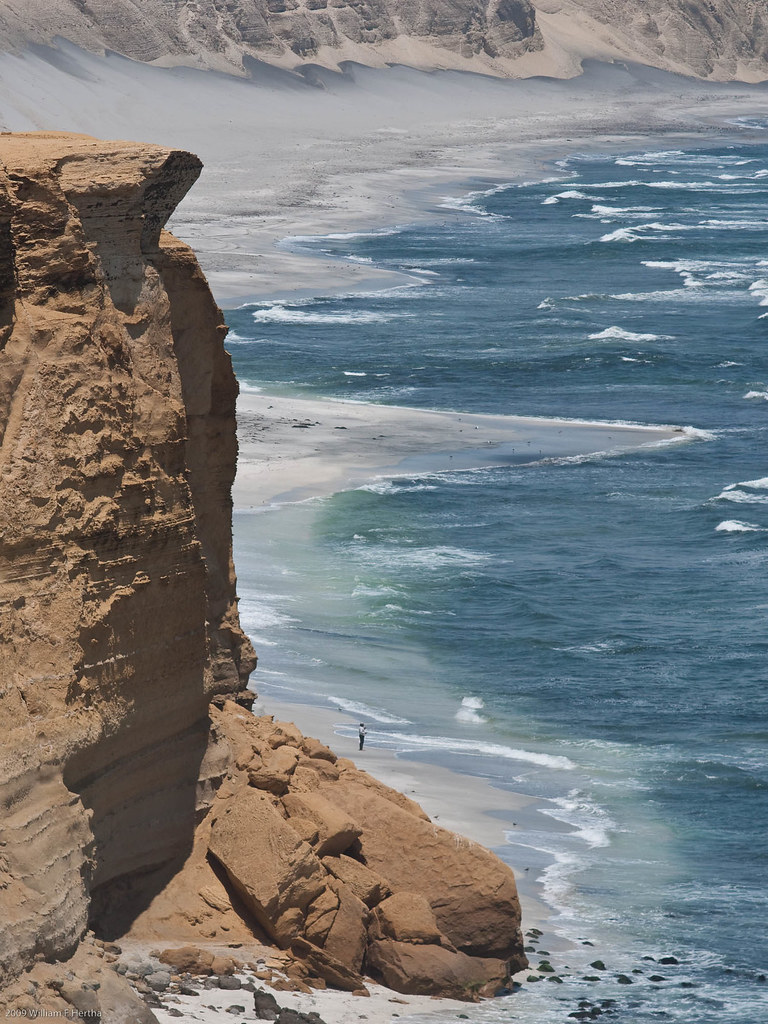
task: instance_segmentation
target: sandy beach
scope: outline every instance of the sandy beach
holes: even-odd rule
[[[685,441],[696,433],[683,427],[635,425],[437,411],[337,401],[312,400],[243,391],[239,397],[238,414],[240,454],[234,492],[235,509],[247,510],[285,501],[295,501],[353,488],[375,479],[495,466],[516,465],[547,459],[577,459],[597,453],[616,454],[639,447]]]

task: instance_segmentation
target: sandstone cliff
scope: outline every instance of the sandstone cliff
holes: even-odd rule
[[[286,950],[301,984],[328,984],[357,991],[369,975],[400,991],[450,994],[464,999],[493,994],[524,963],[513,873],[489,852],[432,824],[420,808],[289,725],[252,716],[243,688],[256,659],[238,623],[231,545],[231,489],[236,463],[235,382],[223,342],[226,329],[191,251],[163,230],[167,218],[200,172],[199,160],[187,153],[128,143],[102,143],[85,136],[42,134],[0,137],[0,711],[2,724],[0,767],[0,1005],[32,1013],[99,1012],[105,1022],[155,1020],[104,958],[103,947],[82,941],[89,927],[101,940],[130,935],[169,943],[239,937],[245,949],[260,939]]]
[[[768,18],[764,6],[748,0],[648,0],[640,5],[632,0],[172,0],[48,0],[44,5],[30,0],[0,0],[0,46],[20,51],[30,44],[50,44],[59,36],[93,51],[113,50],[137,60],[165,65],[181,64],[244,73],[253,57],[288,68],[312,63],[332,67],[347,59],[375,65],[399,63],[425,68],[463,68],[512,77],[546,74],[569,76],[578,74],[582,58],[626,59],[706,79],[759,81],[768,77],[768,56],[764,50]]]
[[[70,136],[0,136],[0,715],[2,721],[0,903],[0,982],[28,966],[38,954],[52,958],[71,952],[87,925],[141,906],[190,851],[198,773],[208,739],[208,705],[213,694],[241,690],[253,664],[252,652],[238,626],[231,549],[231,490],[236,458],[234,407],[237,387],[222,341],[226,329],[190,250],[162,232],[164,223],[200,171],[199,160],[184,152]]]

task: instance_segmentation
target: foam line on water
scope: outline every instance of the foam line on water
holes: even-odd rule
[[[383,732],[375,732],[374,738],[404,750],[415,749],[432,749],[472,756],[488,756],[523,762],[557,770],[573,770],[577,767],[573,761],[563,755],[552,755],[510,747],[502,744],[440,736],[427,736],[415,734],[406,734]]]
[[[411,724],[410,720],[389,713],[359,701],[352,700],[331,694],[326,697],[328,703],[335,705],[340,710],[346,711],[363,720],[372,720],[384,724],[397,725],[406,725]]]

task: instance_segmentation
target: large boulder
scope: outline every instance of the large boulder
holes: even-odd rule
[[[368,994],[361,977],[359,973],[351,969],[325,950],[317,947],[303,938],[297,938],[291,946],[291,952],[306,965],[312,975],[321,978],[332,987],[347,991],[360,992]]]
[[[443,829],[383,797],[377,789],[356,780],[354,772],[346,772],[339,781],[321,786],[321,792],[349,814],[364,829],[358,841],[365,865],[386,878],[393,891],[418,892],[426,898],[435,914],[440,929],[458,949],[472,956],[488,956],[511,960],[513,970],[523,969],[527,963],[522,947],[520,928],[520,910],[514,877],[511,870],[494,855],[480,846]]]
[[[377,906],[374,912],[374,933],[379,937],[417,944],[440,944],[443,937],[437,924],[436,918],[428,901],[423,895],[407,892],[398,892]]]
[[[318,837],[316,851],[319,857],[342,853],[349,848],[359,836],[362,830],[350,817],[346,812],[318,792],[290,793],[283,798],[282,803],[289,815],[289,821],[295,817],[311,821],[318,829]]]
[[[327,873],[311,849],[279,814],[266,794],[244,787],[213,822],[209,843],[209,852],[222,865],[230,882],[245,906],[261,926],[282,946],[289,946],[296,937],[302,934],[308,907],[326,889]]]
[[[368,945],[367,966],[372,975],[379,978],[388,987],[405,994],[439,995],[464,1000],[476,1000],[484,996],[492,996],[505,985],[509,977],[508,963],[497,959],[472,957],[437,945],[419,945],[387,939],[378,939]]]
[[[323,858],[323,863],[327,870],[336,878],[347,886],[367,907],[372,908],[392,894],[391,888],[385,879],[380,875],[351,857],[343,855]]]
[[[324,949],[343,963],[360,974],[367,944],[367,925],[369,914],[367,907],[346,886],[334,880],[330,883],[339,898],[339,907],[325,941]]]

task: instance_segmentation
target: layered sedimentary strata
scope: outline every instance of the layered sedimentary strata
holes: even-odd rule
[[[144,62],[181,63],[243,71],[243,57],[254,56],[290,65],[316,58],[324,52],[344,57],[391,59],[399,50],[406,60],[409,40],[466,59],[481,54],[511,58],[542,46],[530,0],[269,0],[203,0],[169,3],[164,0],[89,0],[49,0],[44,11],[35,3],[0,0],[0,35],[6,47],[23,48],[26,43],[49,43],[60,36],[89,49],[110,49]]]
[[[173,0],[87,0],[49,0],[44,4],[30,0],[0,0],[0,47],[19,50],[65,38],[89,50],[113,50],[139,61],[211,68],[246,74],[254,58],[287,67],[319,64],[330,68],[345,60],[377,65],[400,63],[425,68],[470,68],[501,76],[576,75],[582,58],[626,59],[698,77],[725,80],[762,81],[768,76],[765,42],[768,21],[764,6],[751,0],[646,0],[641,5],[631,0]]]
[[[368,976],[404,992],[438,993],[468,999],[492,994],[524,963],[515,883],[511,871],[489,852],[434,825],[419,807],[287,724],[252,716],[243,688],[256,659],[238,624],[231,546],[231,490],[237,454],[234,409],[237,388],[223,343],[226,330],[191,251],[163,230],[167,218],[199,173],[200,163],[190,153],[46,133],[0,137],[0,746],[0,1005],[35,1014],[76,1011],[119,1023],[154,1019],[105,959],[102,941],[127,935],[168,942],[238,940],[246,950],[260,939],[285,950],[299,983],[363,990]]]
[[[315,980],[353,991],[363,988],[368,976],[404,993],[440,994],[465,999],[494,994],[526,962],[520,931],[520,911],[513,873],[492,853],[433,824],[419,806],[288,724],[257,717],[228,700],[222,708],[212,708],[212,747],[230,752],[219,762],[226,767],[209,814],[198,828],[195,846],[185,866],[134,925],[133,937],[155,941],[236,938],[244,943],[255,934],[291,953],[298,976],[311,985]]]
[[[50,959],[70,953],[88,925],[137,911],[190,849],[196,809],[198,774],[208,740],[208,705],[213,694],[241,690],[253,663],[252,650],[238,627],[231,548],[231,485],[235,470],[234,378],[222,342],[226,329],[190,251],[162,231],[164,223],[201,169],[191,154],[125,143],[102,143],[81,136],[0,136],[0,717],[2,728],[0,851],[0,982],[17,974],[39,955]]]

